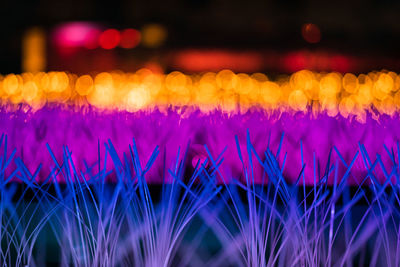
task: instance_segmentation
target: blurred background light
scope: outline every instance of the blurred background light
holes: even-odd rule
[[[318,51],[314,52],[306,50],[299,51],[290,52],[285,55],[282,55],[281,65],[283,70],[290,73],[306,69],[318,71],[335,71],[343,73],[353,70],[357,67],[358,60],[350,56],[328,52]]]
[[[265,1],[259,0],[249,3],[224,0],[214,1],[210,0],[200,1],[195,0],[181,1],[165,6],[162,1],[141,2],[121,0],[109,1],[76,0],[66,1],[53,1],[49,0],[33,1],[5,0],[1,10],[0,23],[5,26],[0,28],[2,38],[0,73],[19,73],[27,69],[21,51],[24,51],[23,36],[33,25],[37,25],[44,30],[44,53],[46,62],[41,70],[55,70],[81,73],[93,71],[100,72],[118,68],[127,71],[134,71],[143,67],[150,62],[158,64],[164,70],[171,71],[182,65],[181,71],[196,71],[194,63],[175,64],[179,53],[189,51],[208,51],[199,53],[191,59],[197,62],[201,71],[218,71],[225,68],[246,72],[288,73],[304,68],[319,71],[332,71],[360,73],[376,69],[388,69],[400,72],[400,55],[397,48],[400,44],[400,28],[397,23],[400,6],[392,1],[379,2],[372,0],[367,0],[362,6],[356,1],[348,1],[341,3]],[[206,58],[210,55],[209,51],[221,51],[226,55]],[[241,58],[236,60],[227,59],[226,54],[234,54]],[[261,64],[255,63],[254,54],[258,57]],[[111,28],[119,32],[119,42],[115,31],[109,32]],[[244,54],[249,55],[248,60],[244,60]],[[221,63],[217,64],[217,59],[222,59]],[[303,54],[296,53],[304,50]]]
[[[191,72],[216,71],[229,68],[235,71],[246,72],[255,72],[262,68],[263,64],[263,58],[262,54],[253,52],[238,52],[226,50],[219,50],[217,49],[207,50],[189,49],[176,52],[176,53],[173,59],[172,66],[176,68]]]
[[[70,23],[65,23],[58,26],[54,29],[53,34],[53,39],[58,46],[65,47],[79,47],[96,48],[98,45],[97,41],[100,33],[100,26],[94,23],[86,22],[68,22]]]
[[[22,52],[22,70],[25,72],[37,72],[44,71],[46,67],[46,36],[44,30],[40,28],[35,27],[26,31],[23,37]]]
[[[142,42],[144,46],[151,48],[156,48],[161,46],[165,41],[167,37],[167,30],[164,25],[158,24],[148,24],[144,26],[143,27],[141,31],[142,33]]]
[[[121,39],[121,36],[118,30],[114,29],[108,29],[101,33],[100,37],[99,38],[99,42],[100,46],[104,49],[112,49],[118,46],[119,43]]]
[[[360,122],[365,122],[366,111],[372,113],[377,118],[381,115],[398,115],[400,108],[400,76],[394,72],[383,71],[357,75],[351,73],[327,72],[314,72],[307,70],[302,70],[289,75],[268,76],[261,73],[248,74],[235,72],[227,68],[217,72],[210,72],[186,74],[177,70],[166,74],[143,68],[134,72],[113,71],[78,75],[60,71],[14,74],[0,76],[0,96],[3,103],[14,105],[27,104],[34,109],[39,109],[47,103],[74,105],[81,107],[89,104],[99,109],[114,110],[123,110],[134,112],[139,110],[150,111],[156,108],[162,110],[167,107],[197,109],[206,113],[217,110],[228,113],[245,112],[251,108],[262,109],[267,112],[285,112],[289,110],[296,112],[311,112],[315,115],[321,113],[333,117],[339,114],[346,118],[351,117]]]
[[[321,39],[321,34],[320,30],[318,26],[312,23],[308,23],[303,25],[301,31],[303,39],[309,43],[318,43]]]
[[[121,32],[120,45],[123,49],[124,48],[128,49],[136,47],[140,42],[141,38],[141,34],[138,30],[132,29],[126,29]]]
[[[17,3],[7,8],[7,3],[2,10],[6,12],[0,19],[6,27],[0,28],[4,39],[0,50],[2,61],[0,65],[3,74],[27,71],[68,71],[80,74],[92,72],[100,72],[118,69],[129,72],[153,65],[159,70],[196,72],[219,71],[225,69],[241,72],[291,73],[303,69],[318,71],[329,71],[361,73],[376,69],[386,69],[400,71],[400,55],[397,48],[400,43],[400,28],[389,20],[396,21],[396,8],[377,4],[367,1],[370,8],[363,5],[363,14],[376,15],[376,19],[358,18],[349,11],[359,6],[354,1],[341,5],[310,3],[293,4],[292,9],[272,1],[254,3],[247,5],[231,4],[228,0],[216,1],[206,1],[199,5],[190,5],[194,1],[183,2],[181,7],[156,5],[127,1],[91,1],[83,0],[76,2],[43,0],[39,3],[31,2],[25,5],[27,9],[18,13]],[[33,26],[38,25],[43,30],[39,38],[31,38],[36,44],[26,45],[25,35]],[[386,11],[378,14],[374,5]],[[18,17],[24,17],[24,21],[17,20]],[[9,5],[14,1],[6,1]]]

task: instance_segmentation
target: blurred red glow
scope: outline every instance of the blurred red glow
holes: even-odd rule
[[[69,22],[71,23],[66,23],[56,27],[53,33],[53,39],[56,45],[60,47],[84,47],[92,49],[98,46],[97,40],[100,33],[99,26],[93,23],[83,22]]]
[[[295,72],[303,69],[307,69],[317,71],[333,71],[342,72],[342,73],[351,71],[354,67],[354,59],[343,55],[320,52],[296,51],[297,52],[292,52],[283,57],[282,64],[285,71],[290,72]]]
[[[141,39],[141,35],[139,31],[134,29],[126,29],[122,31],[121,34],[120,46],[127,49],[136,47],[139,43]]]
[[[306,68],[307,63],[307,59],[305,55],[305,53],[301,52],[292,52],[294,53],[290,53],[284,57],[283,62],[284,67],[287,71],[291,72],[295,72]]]
[[[337,56],[333,56],[331,60],[331,68],[339,72],[349,72],[352,68],[352,60],[345,56],[339,55],[335,55]]]
[[[262,57],[259,53],[251,52],[242,52],[238,53],[228,51],[216,50],[201,51],[201,50],[190,49],[179,52],[174,56],[173,63],[174,67],[188,71],[198,72],[205,71],[217,71],[223,69],[230,69],[234,71],[247,72],[254,72],[260,69],[263,65],[263,61]]]
[[[91,35],[85,40],[84,47],[88,49],[94,49],[99,47],[99,38],[101,31],[97,29],[96,29],[94,30],[93,30]]]
[[[148,62],[146,63],[145,63],[143,67],[147,69],[156,74],[162,74],[164,73],[164,69],[163,68],[159,63],[155,62]]]
[[[121,38],[119,31],[118,31],[115,29],[109,29],[103,32],[102,32],[99,38],[99,42],[100,46],[104,49],[112,49],[116,47],[119,43]]]
[[[302,35],[305,41],[306,41],[309,43],[317,43],[320,41],[321,37],[321,33],[319,27],[316,25],[311,23],[307,23],[302,26]]]

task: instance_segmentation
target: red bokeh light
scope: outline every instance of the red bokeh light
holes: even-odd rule
[[[186,71],[200,72],[203,71],[218,71],[222,69],[229,69],[240,72],[254,72],[262,68],[263,64],[263,58],[259,53],[253,52],[237,52],[226,50],[203,50],[190,49],[177,52],[172,61],[175,68],[182,69]]]
[[[285,69],[290,72],[295,72],[306,68],[307,66],[307,58],[304,52],[292,52],[283,57],[283,64]]]
[[[331,60],[331,65],[332,69],[336,70],[343,73],[348,72],[352,69],[352,60],[348,57],[340,55],[335,55],[337,56],[333,56]]]
[[[290,53],[283,57],[283,62],[282,60],[284,70],[292,73],[303,69],[307,69],[315,71],[335,71],[343,73],[348,72],[354,69],[354,59],[351,57],[339,54],[334,54],[326,52],[295,51]]]
[[[134,29],[126,29],[121,32],[120,46],[127,49],[136,47],[139,43],[141,39],[141,35],[139,31]]]
[[[94,30],[93,30],[91,35],[86,39],[84,43],[84,47],[88,49],[93,49],[98,48],[99,44],[99,38],[101,31],[97,29],[96,29]]]
[[[104,49],[112,49],[116,47],[119,43],[121,38],[119,31],[118,31],[115,29],[109,29],[100,34],[99,41],[100,46]]]
[[[307,23],[302,26],[302,35],[305,41],[306,41],[309,43],[318,43],[321,39],[321,33],[319,27],[316,25],[311,23]]]

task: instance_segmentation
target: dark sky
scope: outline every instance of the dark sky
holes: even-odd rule
[[[16,0],[2,0],[0,10],[1,58],[0,73],[20,71],[20,50],[21,36],[24,30],[31,26],[38,25],[48,29],[60,22],[81,20],[100,22],[113,27],[139,27],[145,23],[156,22],[166,25],[170,34],[166,47],[174,48],[185,47],[229,47],[237,49],[255,49],[266,48],[278,50],[301,48],[323,48],[350,53],[372,55],[382,54],[397,57],[400,44],[400,1],[390,0],[348,0],[330,1],[258,0],[254,1],[234,0],[174,0],[170,1],[154,0],[139,1],[125,0],[71,0],[67,1],[43,0],[20,1]],[[314,23],[321,28],[322,40],[316,45],[308,45],[301,37],[301,25],[308,22]]]

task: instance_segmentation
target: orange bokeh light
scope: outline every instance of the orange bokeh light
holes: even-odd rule
[[[206,112],[217,110],[229,113],[244,112],[250,108],[260,108],[271,114],[277,112],[313,112],[313,116],[323,112],[332,117],[339,115],[354,118],[360,122],[365,122],[365,112],[374,112],[377,118],[382,114],[392,115],[400,113],[399,74],[385,71],[356,75],[349,73],[343,75],[337,72],[323,73],[302,70],[287,76],[282,76],[275,80],[270,80],[266,75],[258,73],[250,75],[243,73],[236,73],[229,69],[225,69],[215,73],[211,72],[190,75],[175,71],[168,74],[155,73],[148,69],[141,69],[133,73],[126,73],[119,71],[103,72],[94,76],[86,74],[80,76],[63,72],[9,74],[4,77],[0,75],[0,99],[8,104],[28,104],[35,110],[47,103],[90,105],[100,109],[113,110],[125,110],[130,112],[143,111],[150,111],[154,108],[164,109],[169,107],[180,108],[189,107]]]
[[[143,27],[141,31],[142,35],[142,44],[147,47],[151,48],[155,48],[159,47],[164,43],[166,39],[168,34],[167,30],[163,25],[159,24],[148,24]]]

